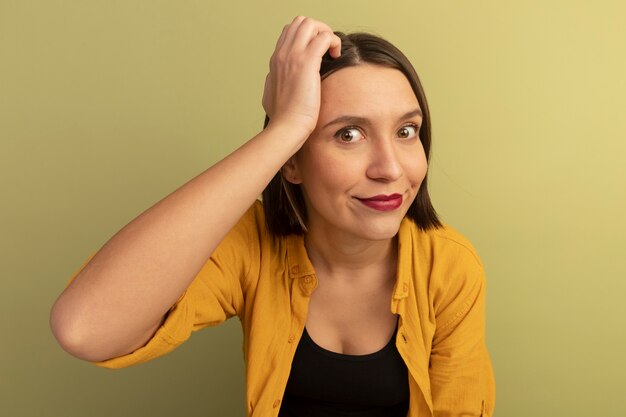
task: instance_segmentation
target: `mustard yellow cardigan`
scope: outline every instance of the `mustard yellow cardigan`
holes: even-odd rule
[[[302,236],[295,236],[273,239],[266,229],[262,204],[256,201],[218,247],[186,291],[171,309],[163,325],[146,345],[127,355],[95,363],[106,368],[120,368],[147,361],[169,352],[188,339],[192,331],[219,324],[237,315],[242,323],[246,379],[247,417],[277,417],[293,357],[305,325],[309,298],[317,284],[316,274],[307,255]],[[399,242],[397,280],[390,303],[391,312],[399,315],[396,345],[409,370],[410,401],[409,416],[492,416],[495,402],[494,376],[484,338],[485,328],[485,279],[482,265],[472,245],[459,233],[448,227],[426,232],[420,231],[411,220],[404,218],[397,237]]]

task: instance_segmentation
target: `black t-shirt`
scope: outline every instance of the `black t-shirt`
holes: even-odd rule
[[[346,355],[327,350],[317,345],[311,338],[305,329],[294,356],[290,374],[278,417],[319,417],[348,416],[371,417],[407,417],[409,403],[408,370],[395,345],[397,329],[396,325],[396,331],[386,346],[379,351],[365,355]]]

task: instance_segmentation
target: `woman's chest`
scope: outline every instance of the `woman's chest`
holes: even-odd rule
[[[395,330],[397,322],[397,316],[390,311],[390,303],[393,287],[392,283],[387,283],[383,285],[371,285],[366,287],[325,284],[320,279],[320,284],[311,295],[306,322],[306,328],[309,335],[316,344],[330,351],[351,355],[364,355],[378,351],[387,345]]]

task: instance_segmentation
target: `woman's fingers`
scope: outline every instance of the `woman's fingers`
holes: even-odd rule
[[[287,32],[289,28],[289,25],[285,25],[283,28],[281,33],[276,43],[275,50],[278,50],[283,45],[286,35]]]
[[[317,34],[311,41],[308,46],[314,56],[318,56],[320,57],[328,51],[333,58],[338,58],[341,53],[341,41],[339,37],[330,31],[322,31]]]
[[[277,44],[276,53],[281,49],[285,49],[289,52],[296,50],[304,52],[310,46],[311,42],[317,38],[323,31],[332,34],[331,41],[328,45],[331,56],[336,57],[340,56],[341,41],[333,32],[329,25],[311,18],[307,18],[302,16],[297,16],[290,25],[286,26]],[[317,47],[313,50],[320,56],[324,54],[328,49],[321,51]],[[316,42],[316,46],[321,45]],[[326,34],[321,37],[325,38]]]
[[[281,47],[292,48],[294,39],[297,32],[300,26],[307,18],[303,16],[296,16],[291,23],[287,26],[287,30]]]
[[[331,35],[330,45],[328,50],[330,54],[333,58],[337,58],[341,56],[341,39],[336,35],[332,32],[330,32],[332,36]]]
[[[323,23],[310,18],[307,18],[301,22],[297,30],[294,35],[294,39],[293,46],[303,49],[307,47],[311,40],[315,38],[320,32],[331,32],[332,34],[332,29],[327,25]]]

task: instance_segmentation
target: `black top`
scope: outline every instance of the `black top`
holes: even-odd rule
[[[396,347],[395,340],[398,326],[387,346],[376,352],[364,355],[346,355],[327,350],[317,345],[310,337],[305,329],[296,351],[280,411],[278,417],[322,417],[345,416],[374,417],[407,417],[409,401],[408,370]]]

